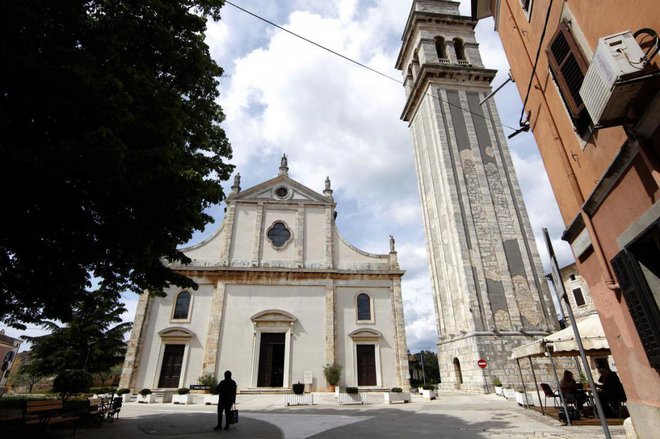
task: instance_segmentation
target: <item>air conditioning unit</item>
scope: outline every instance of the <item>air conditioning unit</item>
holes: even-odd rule
[[[619,124],[626,115],[629,104],[637,95],[643,85],[643,81],[634,81],[636,77],[644,75],[644,66],[642,61],[645,55],[630,31],[626,31],[599,39],[597,48],[580,89],[579,93],[593,122],[597,126],[610,126]]]

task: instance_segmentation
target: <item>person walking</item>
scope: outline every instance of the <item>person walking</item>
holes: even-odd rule
[[[218,385],[219,401],[217,409],[217,424],[214,430],[220,430],[222,427],[222,412],[225,411],[225,425],[224,429],[228,430],[230,426],[230,411],[236,400],[237,386],[236,382],[231,379],[232,374],[231,371],[226,371],[224,374],[225,379],[221,381]]]

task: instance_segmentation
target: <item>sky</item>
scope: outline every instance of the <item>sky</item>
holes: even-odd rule
[[[337,227],[341,235],[354,246],[371,253],[388,253],[388,235],[395,236],[400,266],[406,271],[402,284],[408,346],[411,351],[434,350],[437,338],[427,254],[411,139],[407,123],[400,120],[406,94],[401,84],[286,33],[226,3],[219,22],[209,22],[206,37],[212,58],[225,70],[219,85],[219,101],[227,117],[222,125],[233,147],[232,163],[240,174],[243,190],[276,176],[282,154],[287,153],[290,177],[318,192],[322,192],[326,176],[330,177],[338,212]],[[407,0],[230,0],[236,5],[397,80],[401,80],[401,73],[394,68],[401,43],[401,37],[412,2]],[[549,273],[549,261],[541,233],[543,227],[548,228],[561,266],[573,262],[569,245],[560,240],[564,225],[531,133],[522,133],[508,143],[545,270]],[[477,24],[476,33],[484,66],[500,71],[492,84],[493,89],[506,80],[509,68],[491,18]],[[522,105],[516,86],[510,83],[500,90],[494,97],[503,124],[517,128]],[[209,209],[216,222],[196,234],[188,244],[196,243],[208,236],[222,223],[224,204]],[[133,321],[137,299],[135,294],[127,294],[125,320]],[[462,0],[460,10],[463,15],[470,15],[469,0]],[[6,335],[14,336],[22,334],[8,327]],[[230,193],[231,179],[223,184],[226,193]],[[31,326],[29,336],[40,332]]]

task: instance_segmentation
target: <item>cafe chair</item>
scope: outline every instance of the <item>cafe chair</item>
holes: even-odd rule
[[[560,396],[558,392],[554,392],[549,385],[550,384],[544,383],[540,383],[540,385],[544,393],[544,396],[545,408],[547,408],[547,399],[550,398],[553,400],[554,407],[556,408],[558,407],[557,400]]]

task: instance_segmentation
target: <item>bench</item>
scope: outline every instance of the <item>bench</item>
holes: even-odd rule
[[[77,414],[64,412],[61,400],[28,400],[25,404],[22,420],[22,425],[27,428],[36,428],[43,429],[48,432],[53,425],[60,424],[73,423],[73,434],[75,437],[76,428],[76,424],[79,418]]]
[[[119,417],[119,413],[121,409],[123,401],[121,397],[113,397],[115,398],[110,398],[107,402],[102,405],[103,412],[103,416],[112,423],[115,417],[118,419]]]

